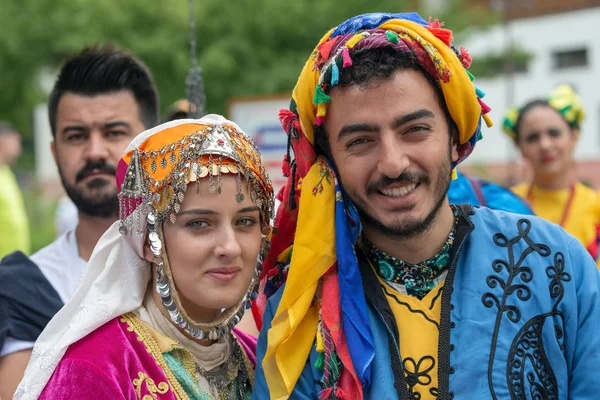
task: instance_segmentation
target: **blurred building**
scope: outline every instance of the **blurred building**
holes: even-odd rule
[[[586,113],[581,135],[575,155],[578,162],[577,175],[582,180],[600,189],[600,43],[593,32],[600,26],[600,0],[467,0],[469,6],[498,13],[501,22],[491,27],[471,30],[463,44],[470,52],[474,60],[472,70],[479,64],[478,72],[474,71],[477,85],[487,93],[485,100],[492,108],[491,116],[495,124],[493,128],[483,130],[485,140],[481,141],[473,154],[465,164],[474,172],[500,182],[521,181],[528,172],[522,164],[517,150],[501,130],[503,114],[509,105],[519,105],[533,98],[546,96],[559,83],[570,83],[582,98]],[[428,7],[443,6],[443,2],[438,0],[423,0]],[[505,63],[508,54],[512,54],[510,63]]]

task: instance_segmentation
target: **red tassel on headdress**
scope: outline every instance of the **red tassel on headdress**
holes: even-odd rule
[[[346,394],[342,388],[340,387],[339,387],[335,389],[335,394],[336,398],[340,400],[344,400],[348,398],[346,395]]]
[[[287,153],[284,157],[282,164],[282,172],[284,177],[289,177],[291,172],[290,161],[290,157]]]
[[[325,121],[325,117],[316,117],[315,120],[315,125],[317,126],[321,126]]]
[[[290,129],[293,122],[298,119],[298,116],[293,112],[288,109],[281,109],[278,116],[281,125],[286,132],[286,133],[291,134]]]
[[[281,187],[276,196],[276,198],[279,202],[283,202],[284,196],[285,186]]]
[[[322,390],[319,395],[319,399],[322,400],[328,400],[330,399],[334,389],[335,388],[331,387]]]
[[[429,29],[434,35],[448,46],[452,45],[451,44],[452,38],[452,31],[448,30],[449,29],[437,28],[429,28]]]
[[[466,49],[462,46],[460,48],[460,60],[462,64],[465,68],[469,68],[472,62],[472,58]]]
[[[343,62],[343,68],[348,67],[352,65],[352,61],[349,53],[349,49],[346,47],[345,47],[342,52]]]
[[[452,31],[447,29],[441,28],[445,25],[437,19],[432,20],[430,16],[428,23],[428,30],[433,33],[436,37],[444,42],[447,46],[451,46],[452,36]]]
[[[479,98],[477,98],[478,101],[481,106],[483,115],[487,114],[491,111],[491,107],[488,106],[484,101]]]
[[[444,25],[444,23],[439,21],[438,19],[432,20],[432,19],[431,15],[428,19],[428,28],[435,28],[433,29],[442,28]]]
[[[324,60],[330,59],[329,58],[330,54],[338,39],[337,37],[333,39],[331,39],[321,44],[318,49],[319,53]]]

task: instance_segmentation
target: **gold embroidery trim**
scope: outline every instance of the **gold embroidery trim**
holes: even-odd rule
[[[152,355],[157,364],[164,372],[177,400],[189,400],[187,395],[166,363],[163,357],[157,342],[150,333],[143,322],[138,319],[133,313],[128,313],[121,316],[120,320],[128,325],[128,331],[136,333],[138,340],[144,344],[149,354]],[[142,400],[151,400],[146,395]],[[159,388],[164,382],[159,383]]]
[[[139,371],[138,374],[138,379],[133,379],[133,383],[135,387],[136,391],[137,398],[141,400],[154,400],[158,399],[156,393],[161,394],[167,393],[169,389],[169,385],[165,382],[160,382],[158,386],[156,386],[154,380],[149,377],[143,372]],[[146,389],[151,394],[142,396],[141,395],[142,385],[146,382]]]

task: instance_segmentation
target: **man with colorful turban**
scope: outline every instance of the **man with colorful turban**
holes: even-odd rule
[[[326,33],[311,55],[294,89],[291,109],[280,114],[293,154],[285,155],[283,171],[290,176],[282,192],[271,249],[265,263],[257,310],[264,313],[257,351],[258,362],[254,399],[421,399],[594,398],[594,372],[600,365],[597,330],[600,326],[600,274],[583,247],[559,227],[537,218],[481,208],[449,205],[446,195],[454,167],[469,155],[480,136],[481,119],[489,125],[488,108],[480,99],[485,94],[473,85],[468,52],[452,45],[452,33],[436,20],[427,22],[416,14],[375,14],[354,17]]]

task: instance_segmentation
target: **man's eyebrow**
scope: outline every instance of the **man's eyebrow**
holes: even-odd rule
[[[345,137],[358,132],[379,132],[380,130],[379,126],[368,124],[350,124],[352,125],[347,125],[341,128],[341,130],[339,131],[337,140],[339,141]]]
[[[110,122],[103,124],[103,128],[105,129],[109,129],[122,126],[128,128],[130,128],[130,124],[124,121],[113,121],[111,122]]]
[[[435,118],[435,114],[431,111],[427,109],[421,109],[405,115],[400,117],[396,118],[393,124],[393,128],[396,129],[406,124],[415,120],[426,118]]]
[[[77,132],[75,133],[83,132],[87,131],[87,127],[83,125],[71,125],[64,127],[61,131],[61,133],[64,135],[70,132]]]

